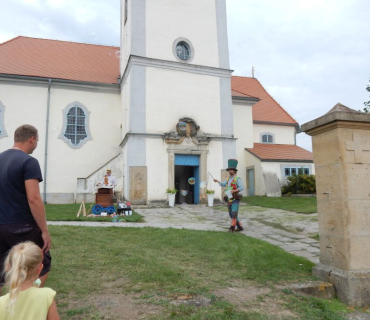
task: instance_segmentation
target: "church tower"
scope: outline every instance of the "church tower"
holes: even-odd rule
[[[236,157],[231,94],[231,74],[229,62],[226,9],[226,0],[200,0],[196,1],[174,0],[121,0],[121,48],[122,132],[123,140],[121,145],[124,153],[124,197],[135,203],[162,201],[166,199],[165,190],[170,187],[188,191],[187,195],[177,195],[177,202],[198,203],[202,200],[205,192],[204,184],[208,179],[208,171],[217,179],[221,179],[221,170],[227,168],[227,159]],[[195,178],[195,185],[188,184],[188,176]],[[216,198],[222,197],[218,193],[220,188],[216,188]]]

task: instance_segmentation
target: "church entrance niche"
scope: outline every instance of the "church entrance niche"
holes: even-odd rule
[[[195,155],[181,155],[175,154],[175,188],[180,191],[176,194],[175,203],[178,204],[186,203],[189,204],[199,204],[199,156]],[[193,178],[196,182],[193,184],[189,183],[189,178]]]

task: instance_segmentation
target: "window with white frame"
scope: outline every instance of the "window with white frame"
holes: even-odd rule
[[[283,177],[287,177],[297,175],[303,175],[301,174],[307,175],[311,174],[311,170],[310,166],[285,166],[282,168],[283,172]]]
[[[174,41],[173,46],[173,53],[175,57],[178,61],[186,63],[190,63],[194,57],[194,48],[192,44],[188,39],[183,38],[179,38]]]
[[[80,148],[83,144],[92,139],[90,134],[89,127],[89,115],[90,113],[85,106],[78,102],[74,102],[66,107],[63,112],[64,120],[63,128],[59,138],[66,142],[70,147],[75,148]]]
[[[4,117],[5,107],[0,100],[0,138],[6,137],[8,136],[5,129],[4,121]]]
[[[261,143],[275,144],[273,143],[275,143],[274,134],[270,133],[261,133],[260,135],[260,139]]]

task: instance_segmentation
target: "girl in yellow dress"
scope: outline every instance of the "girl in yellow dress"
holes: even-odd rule
[[[28,241],[19,244],[13,247],[6,258],[4,264],[5,284],[8,293],[4,296],[0,297],[0,319],[5,320],[60,320],[57,310],[56,303],[54,299],[56,292],[49,288],[39,288],[35,283],[43,267],[42,260],[43,256],[42,251],[39,247],[32,242]]]

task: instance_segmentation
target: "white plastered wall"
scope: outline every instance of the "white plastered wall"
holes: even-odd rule
[[[260,134],[263,133],[270,133],[274,134],[275,140],[275,144],[291,144],[291,145],[295,144],[295,127],[293,126],[272,125],[258,124],[254,123],[253,126],[254,135],[253,140],[254,143],[261,143],[261,139]]]
[[[168,154],[167,150],[168,146],[163,139],[147,139],[146,147],[147,153],[147,157],[148,193],[148,202],[157,201],[163,201],[167,199],[165,192],[168,187]]]
[[[174,41],[180,37],[188,39],[194,47],[194,58],[191,63],[197,65],[219,67],[216,9],[214,0],[191,1],[169,0],[146,1],[146,51],[147,57],[161,59],[161,60],[178,61],[174,55],[172,49]]]
[[[131,74],[129,74],[123,84],[121,92],[121,122],[122,126],[121,131],[122,138],[124,138],[129,129],[130,109],[130,84]]]
[[[130,110],[130,82],[131,74],[129,74],[126,80],[123,85],[121,92],[121,125],[122,123],[121,133],[122,141],[128,132],[129,128]],[[122,156],[123,162],[122,166],[123,174],[123,195],[125,199],[129,199],[129,183],[128,179],[129,173],[129,169],[127,165],[128,157],[127,149],[128,145],[127,144],[124,146],[122,146],[123,158]]]
[[[282,174],[282,166],[285,167],[295,167],[299,168],[304,167],[309,167],[310,169],[310,174],[315,174],[315,167],[313,163],[295,162],[262,162],[262,170],[265,172],[271,172],[276,173],[279,180],[286,180],[286,179]]]
[[[252,107],[254,103],[248,102],[241,102],[233,101],[233,109],[234,131],[234,137],[237,138],[236,143],[236,148],[238,163],[238,177],[242,178],[243,187],[244,185],[243,195],[247,195],[247,189],[246,170],[247,164],[245,156],[245,148],[253,148],[253,128]]]
[[[245,152],[245,156],[247,169],[254,169],[255,179],[254,178],[255,184],[255,195],[265,195],[265,185],[263,177],[262,170],[261,161],[256,157],[247,151],[243,151]],[[247,182],[245,188],[248,189],[248,185]],[[247,191],[247,195],[249,195],[248,190]]]
[[[249,152],[245,151],[246,160],[248,168],[254,168],[255,172],[255,195],[260,196],[266,194],[266,189],[263,174],[264,172],[268,172],[275,173],[280,182],[286,180],[282,175],[282,166],[293,167],[310,167],[310,173],[315,175],[315,169],[313,163],[291,162],[262,162],[256,157]]]
[[[32,155],[34,157],[38,160],[43,170],[44,164],[45,134],[46,120],[47,92],[47,84],[43,85],[27,84],[29,85],[12,84],[9,82],[0,81],[0,100],[5,107],[4,119],[4,123],[8,136],[0,139],[0,153],[12,147],[14,143],[14,132],[16,128],[23,124],[30,124],[36,127],[39,133],[39,139],[38,146]],[[40,183],[40,188],[42,188],[44,184]]]
[[[119,147],[121,140],[120,123],[120,119],[115,116],[120,110],[120,94],[96,92],[88,92],[80,90],[70,90],[66,89],[52,88],[51,94],[50,113],[49,148],[48,193],[62,193],[67,192],[75,187],[77,177],[86,177],[115,156],[121,151]],[[82,103],[90,112],[90,132],[93,140],[89,141],[79,149],[74,149],[70,147],[58,137],[62,130],[63,118],[62,111],[68,104],[75,101]],[[64,168],[62,172],[56,168]]]
[[[221,170],[227,168],[223,168],[223,158],[222,154],[223,150],[221,141],[211,141],[208,146],[209,151],[207,157],[207,169],[209,173],[211,173],[214,178],[221,181]],[[217,183],[213,182],[212,178],[208,174],[208,189],[215,189],[215,199],[219,199],[222,200],[221,188]]]
[[[115,115],[120,113],[121,103],[119,93],[107,93],[90,90],[64,88],[52,83],[50,99],[49,134],[48,151],[47,184],[47,201],[51,203],[60,203],[73,202],[77,186],[77,178],[84,178],[88,176],[111,159],[120,153],[121,132],[120,127],[121,119]],[[12,146],[14,130],[20,125],[26,123],[34,125],[39,131],[39,144],[33,155],[39,162],[44,176],[45,142],[46,112],[47,106],[47,85],[42,87],[28,84],[10,84],[4,85],[0,84],[0,99],[6,107],[5,122],[9,137],[0,140],[0,151]],[[63,124],[63,110],[71,103],[76,101],[84,105],[90,112],[90,121],[89,126],[92,139],[86,143],[80,148],[74,149],[58,138],[61,132]],[[40,184],[40,189],[43,193],[43,184]]]
[[[130,14],[125,24],[125,0],[121,0],[121,28],[120,39],[121,43],[120,50],[120,57],[121,61],[120,66],[120,72],[122,76],[125,69],[129,59],[131,50],[131,44],[130,37],[131,31]],[[136,1],[134,0],[128,0],[131,1]]]
[[[147,103],[146,114],[146,127],[148,133],[161,133],[175,131],[179,119],[183,117],[189,117],[196,121],[201,128],[202,132],[221,135],[220,91],[219,78],[210,76],[189,73],[172,70],[150,68],[146,68],[146,99]]]

